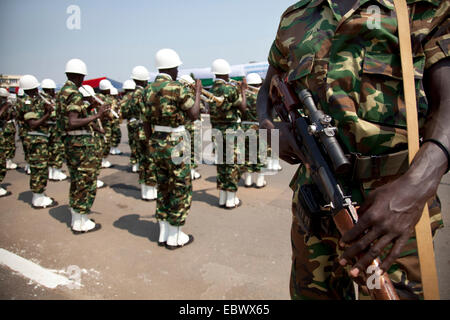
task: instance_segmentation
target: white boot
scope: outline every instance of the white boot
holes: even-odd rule
[[[53,200],[42,193],[33,193],[32,201],[32,205],[36,208],[45,208],[53,204]]]
[[[105,159],[102,159],[102,162],[101,167],[104,168],[109,168],[111,167],[111,163]]]
[[[267,170],[273,170],[273,159],[271,158],[267,158]]]
[[[0,187],[0,197],[6,196],[8,192],[4,188]]]
[[[71,227],[74,234],[78,234],[87,232],[91,231],[95,231],[101,229],[101,225],[94,222],[88,218],[86,214],[80,214],[76,213],[71,207],[72,219],[72,223]]]
[[[48,173],[48,178],[49,180],[53,180],[53,167],[48,167],[48,171],[49,175]]]
[[[104,182],[98,179],[97,179],[96,183],[97,187],[97,189],[99,189],[103,187],[104,186]]]
[[[183,232],[181,231],[181,227],[168,224],[168,236],[166,244],[166,248],[171,249],[175,249],[191,243],[194,239],[192,235],[187,235]]]
[[[17,169],[17,164],[12,161],[11,159],[7,159],[6,164],[6,169],[13,170]]]
[[[252,178],[251,173],[247,172],[245,173],[244,174],[244,181],[245,181],[244,183],[246,187],[251,187],[252,183]]]
[[[226,194],[226,208],[235,208],[237,206],[236,201],[236,194],[235,192],[231,192],[227,191]]]
[[[159,224],[160,230],[158,244],[159,246],[163,246],[166,244],[168,237],[168,229],[169,223],[166,221],[159,221]]]
[[[70,208],[71,216],[72,217],[71,224],[71,228],[76,231],[80,231],[81,229],[81,215],[78,213],[72,208]]]
[[[237,196],[237,194],[236,192],[234,197],[235,201],[235,206],[236,208],[240,206],[241,205],[241,201],[240,200]]]
[[[30,175],[31,173],[30,166],[27,162],[24,169],[26,173],[26,174]]]
[[[282,169],[281,165],[280,167],[279,159],[273,159],[273,170],[277,171],[281,171]]]
[[[66,179],[67,179],[67,175],[62,172],[61,169],[52,167],[51,169],[52,173],[52,180],[62,181]]]
[[[141,196],[142,200],[146,200],[146,201],[150,200],[149,196],[148,195],[148,189],[147,185],[143,184],[141,184]]]
[[[139,166],[136,162],[136,164],[133,164],[132,167],[132,171],[133,173],[137,173],[139,170]]]
[[[191,169],[191,178],[192,180],[196,180],[200,178],[201,177],[200,173],[198,173],[195,169]]]
[[[262,188],[266,186],[267,182],[266,183],[264,174],[260,173],[256,173],[257,178],[256,179],[256,187],[258,188]]]
[[[153,188],[153,199],[157,199],[157,188],[155,185]]]
[[[150,200],[154,200],[157,199],[157,191],[156,186],[149,186],[148,189],[149,187],[149,192],[148,192]]]
[[[219,197],[219,207],[224,207],[226,202],[227,192],[228,191],[220,190]]]

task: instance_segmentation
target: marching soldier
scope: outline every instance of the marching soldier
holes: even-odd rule
[[[57,202],[44,194],[48,179],[49,144],[50,134],[50,129],[47,123],[53,110],[53,106],[44,101],[39,95],[38,88],[40,85],[35,77],[31,75],[25,75],[19,79],[20,86],[24,91],[27,97],[23,99],[21,109],[20,107],[21,118],[23,119],[26,132],[24,139],[28,149],[28,155],[31,173],[30,176],[30,188],[33,193],[32,202],[32,207],[36,209],[51,207],[57,206]]]
[[[7,102],[9,95],[8,91],[4,88],[0,88],[0,183],[2,183],[7,171],[6,164],[6,158],[7,140],[5,137],[4,130],[7,124],[10,119],[12,112],[9,110],[13,107]],[[8,191],[1,187],[0,188],[0,197],[4,197],[12,194]]]
[[[122,154],[122,151],[118,149],[118,147],[121,141],[120,118],[118,119],[114,118],[112,121],[112,128],[111,145],[110,154],[114,155],[118,155]],[[116,88],[112,87],[110,90],[111,97],[113,101],[112,109],[118,114],[120,115],[120,111],[118,97],[118,91]]]
[[[127,120],[128,141],[130,148],[130,164],[132,168],[132,172],[138,172],[139,169],[137,153],[137,139],[136,141],[137,133],[137,119],[133,117],[132,112],[130,112],[130,105],[136,85],[133,80],[126,80],[123,84],[124,95],[120,103],[120,108],[122,115],[123,119]]]
[[[219,130],[223,138],[223,144],[215,146],[217,155],[217,147],[223,149],[223,155],[227,154],[227,134],[235,135],[237,131],[241,129],[240,123],[242,114],[246,113],[246,106],[245,85],[243,81],[240,92],[235,86],[231,84],[229,76],[231,68],[227,61],[222,59],[218,59],[213,62],[211,70],[216,78],[210,91],[213,95],[224,98],[223,104],[219,106],[216,102],[211,102],[210,109],[211,124],[213,128]],[[237,148],[233,147],[234,156],[233,163],[226,163],[225,159],[218,159],[217,170],[217,188],[220,190],[219,195],[219,206],[228,209],[236,208],[241,205],[241,200],[237,197],[238,185],[241,176],[240,167],[236,162]]]
[[[78,59],[72,59],[67,62],[65,70],[67,78],[66,82],[57,95],[57,123],[60,129],[63,133],[66,155],[66,160],[70,175],[70,185],[69,204],[72,217],[71,229],[74,234],[78,234],[95,231],[100,229],[101,225],[94,222],[87,217],[94,202],[96,193],[96,177],[97,173],[96,146],[91,127],[91,123],[101,118],[108,109],[107,105],[100,106],[97,114],[88,116],[86,106],[83,102],[83,97],[78,88],[82,86],[85,75],[87,75],[87,69],[85,63]]]
[[[242,128],[245,131],[251,130],[251,134],[248,136],[246,135],[245,149],[246,163],[244,167],[246,171],[243,175],[245,187],[252,187],[252,173],[254,173],[256,177],[255,182],[256,188],[261,188],[265,187],[267,183],[264,175],[262,172],[263,165],[260,160],[258,149],[254,150],[258,153],[252,157],[250,154],[250,144],[253,141],[257,141],[256,146],[262,143],[258,137],[259,124],[256,107],[257,93],[255,90],[251,91],[250,87],[246,91],[247,108],[243,118],[244,121],[241,122]],[[249,73],[246,78],[248,85],[257,88],[262,84],[262,78],[256,73]],[[256,161],[257,162],[253,162],[255,159],[251,159],[256,157]]]
[[[5,125],[3,132],[5,141],[6,165],[7,170],[13,170],[17,169],[17,164],[13,162],[15,156],[16,148],[15,140],[16,134],[16,122],[15,124],[16,113],[13,108],[8,108],[9,115],[9,119]]]
[[[113,117],[111,112],[104,117],[102,119],[102,125],[104,129],[105,133],[105,138],[104,142],[102,146],[103,152],[103,157],[101,165],[102,168],[109,168],[113,165],[107,160],[111,147],[112,139],[112,131]],[[113,106],[113,100],[110,94],[110,92],[112,85],[110,81],[106,79],[100,81],[99,85],[100,93],[96,96],[104,102],[109,105]]]
[[[59,181],[66,180],[67,176],[62,172],[62,168],[64,159],[64,143],[63,145],[61,134],[58,130],[56,123],[56,112],[57,111],[53,110],[47,123],[49,126],[50,131],[49,146],[49,180]],[[55,106],[56,91],[55,93],[56,86],[55,82],[50,79],[44,79],[41,84],[43,91],[41,94]]]
[[[144,89],[147,87],[149,78],[150,78],[148,70],[142,66],[136,66],[132,71],[131,77],[136,84],[136,88],[130,103],[130,114],[132,118],[130,121],[134,127],[134,122],[136,122],[136,134],[135,139],[137,142],[137,152],[139,164],[139,183],[141,187],[141,198],[146,201],[157,200],[157,185],[156,170],[153,158],[153,154],[149,153],[148,139],[146,136],[143,123],[143,116],[147,107],[144,103]]]
[[[353,281],[378,256],[382,257],[381,270],[389,275],[401,299],[419,299],[423,296],[414,228],[426,203],[430,210],[433,234],[443,224],[436,193],[440,180],[449,167],[450,131],[450,54],[448,17],[450,10],[449,1],[419,2],[408,2],[414,63],[418,118],[423,142],[412,163],[408,167],[407,132],[397,19],[392,1],[382,1],[378,8],[379,23],[374,26],[374,18],[368,13],[373,3],[364,1],[308,1],[301,1],[287,9],[282,16],[278,31],[269,53],[269,68],[266,79],[258,96],[258,118],[263,129],[280,129],[280,157],[290,163],[298,163],[302,157],[288,123],[273,123],[269,90],[272,77],[278,73],[298,93],[305,88],[310,91],[318,107],[334,119],[338,138],[346,153],[353,155],[354,173],[341,178],[342,188],[360,206],[358,223],[340,239],[338,231],[330,215],[312,215],[301,197],[301,186],[312,183],[308,167],[300,166],[290,185],[294,192],[292,205],[293,217],[291,234],[292,250],[292,263],[290,289],[292,299],[354,299]],[[355,258],[361,255],[354,265]]]
[[[160,229],[158,244],[169,249],[176,249],[192,243],[194,239],[192,235],[186,235],[181,229],[184,225],[191,205],[192,195],[192,188],[190,172],[190,155],[185,155],[185,142],[183,136],[185,132],[184,123],[187,116],[192,120],[196,120],[199,115],[201,82],[197,81],[195,100],[189,89],[177,81],[178,68],[182,63],[177,53],[171,49],[162,49],[157,52],[155,60],[159,73],[153,83],[149,85],[145,91],[145,106],[144,123],[146,135],[150,140],[150,153],[154,156],[154,160],[157,171],[158,195],[156,207],[156,217],[159,223]]]
[[[25,173],[29,175],[31,173],[29,164],[28,155],[28,151],[27,146],[25,140],[25,135],[26,135],[23,118],[22,120],[20,116],[21,114],[22,100],[23,100],[25,96],[23,88],[19,88],[17,93],[17,97],[15,106],[16,112],[16,118],[18,129],[18,134],[22,143],[22,145],[24,153],[24,159],[26,163],[24,169]]]

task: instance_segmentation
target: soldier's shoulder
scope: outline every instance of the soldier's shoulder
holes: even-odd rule
[[[286,9],[283,13],[281,17],[282,19],[287,16],[296,11],[304,7],[309,4],[312,0],[301,0],[299,1],[293,5],[292,5]]]

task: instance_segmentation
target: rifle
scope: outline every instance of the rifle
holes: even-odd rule
[[[347,173],[352,167],[335,136],[337,129],[331,125],[332,118],[316,108],[313,97],[307,89],[303,89],[297,96],[289,85],[282,81],[276,74],[271,80],[270,91],[270,97],[277,113],[283,121],[291,123],[293,128],[296,139],[306,165],[310,168],[311,177],[314,185],[303,185],[300,189],[300,202],[314,215],[321,215],[325,213],[331,215],[341,235],[354,227],[358,220],[357,211],[350,197],[344,195],[343,189],[337,181],[336,176]],[[371,297],[377,300],[399,300],[398,296],[388,276],[385,272],[379,279],[377,288],[368,287]],[[370,268],[376,276],[380,274],[381,259],[377,258],[372,261]],[[362,275],[364,282],[369,278],[365,271]]]

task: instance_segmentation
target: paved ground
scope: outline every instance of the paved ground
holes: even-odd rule
[[[70,214],[68,208],[69,182],[49,182],[47,193],[59,202],[59,207],[35,211],[31,207],[31,193],[28,189],[28,176],[21,170],[9,171],[3,183],[13,195],[0,200],[0,247],[53,271],[73,279],[78,273],[81,280],[81,287],[60,286],[55,289],[49,289],[24,277],[5,266],[0,265],[0,299],[289,299],[288,287],[290,266],[290,204],[291,192],[287,185],[296,168],[283,163],[284,170],[274,176],[268,177],[269,186],[261,190],[241,188],[238,193],[245,205],[232,211],[216,208],[218,193],[215,187],[215,167],[203,165],[199,168],[203,178],[194,182],[194,191],[192,208],[184,230],[196,236],[193,244],[180,250],[170,251],[157,246],[158,226],[154,216],[155,204],[141,201],[137,175],[129,172],[128,159],[129,148],[124,134],[120,148],[126,155],[109,157],[115,167],[102,170],[101,177],[110,187],[99,190],[93,209],[93,218],[103,226],[102,230],[91,234],[75,236],[70,232]],[[450,265],[450,227],[439,233],[436,240],[437,260],[442,298],[450,299],[450,277],[447,273]],[[443,179],[439,192],[446,214],[446,222],[449,227],[450,189],[450,176]],[[15,159],[20,165],[24,165],[22,153],[19,148]]]

